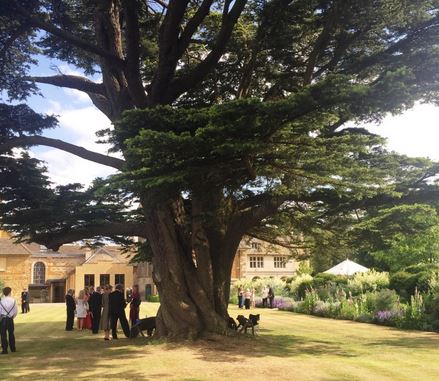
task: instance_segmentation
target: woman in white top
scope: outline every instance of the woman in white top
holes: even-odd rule
[[[79,293],[78,297],[76,300],[76,311],[78,322],[78,324],[79,330],[83,330],[84,325],[84,321],[86,317],[87,314],[88,304],[85,300],[85,294],[83,289]]]

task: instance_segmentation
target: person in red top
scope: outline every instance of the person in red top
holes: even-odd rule
[[[139,319],[139,313],[141,301],[139,292],[139,288],[138,285],[134,285],[132,290],[130,306],[130,312],[129,316],[131,325],[132,327]]]

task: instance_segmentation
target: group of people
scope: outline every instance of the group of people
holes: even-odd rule
[[[125,308],[129,303],[130,309],[129,318],[132,327],[139,319],[139,311],[141,302],[138,285],[134,285],[128,299],[125,299],[123,286],[119,284],[115,286],[114,292],[111,285],[107,285],[102,288],[89,287],[80,291],[77,298],[74,297],[74,291],[70,289],[67,293],[66,298],[67,315],[66,326],[67,331],[73,330],[74,320],[75,313],[77,318],[77,326],[79,330],[91,329],[93,334],[97,334],[100,330],[104,330],[104,340],[110,340],[110,330],[112,339],[117,339],[117,325],[119,321],[125,337],[130,337],[130,328],[125,313]]]
[[[241,286],[239,286],[238,291],[238,307],[241,308],[250,309],[250,307],[255,307],[255,288],[250,289],[249,287],[245,289]],[[262,301],[262,306],[265,308],[269,307],[273,309],[275,295],[272,287],[264,286],[261,293]]]

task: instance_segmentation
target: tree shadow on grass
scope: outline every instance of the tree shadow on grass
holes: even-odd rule
[[[118,371],[118,367],[122,368],[125,362],[144,357],[148,350],[145,346],[146,340],[121,338],[113,341],[104,341],[102,332],[97,335],[93,335],[90,330],[81,332],[76,330],[69,332],[64,331],[59,326],[48,334],[40,337],[38,329],[42,324],[27,322],[25,331],[16,330],[16,338],[17,352],[9,354],[0,358],[1,379],[7,380],[22,379],[28,380],[55,379],[61,380],[84,379],[145,380],[145,374],[141,371],[129,369]],[[171,378],[171,374],[152,374],[150,379],[162,379]],[[115,361],[119,365],[111,366],[109,361]],[[90,373],[95,375],[90,377]]]
[[[409,349],[433,349],[437,350],[439,347],[439,335],[433,333],[427,337],[408,337],[388,338],[377,340],[371,341],[373,342],[368,342],[368,346],[378,346],[399,347]]]
[[[344,350],[339,346],[330,341],[318,340],[307,340],[294,335],[278,335],[267,333],[263,330],[264,334],[256,337],[248,336],[240,336],[231,338],[215,337],[215,338],[194,343],[193,347],[197,352],[198,359],[214,362],[228,362],[239,361],[250,354],[253,358],[271,356],[276,357],[287,358],[305,356],[325,356],[329,354],[332,356],[339,356],[348,358],[357,356],[356,354]]]

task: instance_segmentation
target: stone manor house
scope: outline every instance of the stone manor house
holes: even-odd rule
[[[25,287],[29,290],[31,303],[40,302],[63,302],[66,290],[75,289],[75,293],[87,286],[96,286],[121,283],[126,288],[138,283],[142,298],[157,293],[152,277],[152,265],[148,263],[130,263],[130,258],[122,252],[120,247],[115,245],[109,245],[93,250],[74,244],[63,245],[56,253],[37,244],[15,244],[8,233],[0,230],[0,279],[4,284],[13,288],[16,298]],[[288,249],[256,239],[246,237],[241,242],[232,269],[232,281],[244,278],[251,279],[255,277],[284,276],[294,275],[299,263],[293,260]]]

